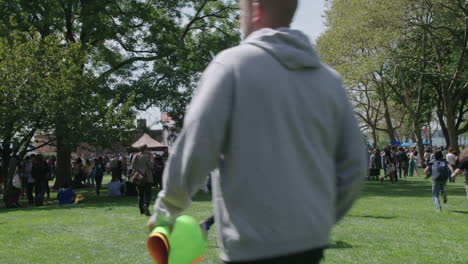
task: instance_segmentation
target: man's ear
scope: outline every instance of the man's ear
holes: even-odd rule
[[[252,17],[251,17],[253,25],[257,25],[263,21],[264,17],[264,12],[263,7],[259,1],[253,1],[252,6]]]

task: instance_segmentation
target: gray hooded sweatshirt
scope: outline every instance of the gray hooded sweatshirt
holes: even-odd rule
[[[191,196],[196,193],[210,171],[219,166],[220,173],[214,175],[212,186],[216,225],[219,233],[219,245],[222,250],[221,259],[225,261],[245,261],[279,256],[327,246],[331,227],[345,215],[358,195],[361,183],[366,174],[367,166],[364,143],[351,106],[337,74],[322,63],[306,36],[298,31],[285,28],[275,29],[264,29],[254,32],[238,46],[221,52],[206,69],[184,120],[184,127],[171,153],[163,178],[164,186],[156,202],[154,218],[157,224],[170,222],[191,204]]]

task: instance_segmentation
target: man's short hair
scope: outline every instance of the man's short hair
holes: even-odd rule
[[[261,4],[266,12],[270,18],[273,18],[276,23],[286,26],[290,25],[297,9],[298,4],[298,0],[250,0],[251,4],[257,2]]]
[[[442,151],[438,150],[434,153],[434,158],[437,160],[441,160],[443,159],[443,155]]]

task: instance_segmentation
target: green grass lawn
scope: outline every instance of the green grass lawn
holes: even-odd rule
[[[330,249],[326,251],[324,264],[341,263],[442,263],[447,264],[468,263],[468,201],[461,178],[448,185],[449,200],[441,213],[436,213],[431,197],[431,182],[418,177],[410,177],[395,184],[372,182],[366,182],[362,197],[350,213],[333,231]],[[145,244],[147,233],[146,225],[147,217],[140,215],[136,203],[136,197],[109,198],[104,191],[101,197],[96,197],[93,190],[76,191],[86,197],[86,202],[78,205],[58,206],[54,200],[50,201],[53,205],[9,210],[0,207],[0,264],[40,263],[151,263]],[[209,216],[212,209],[209,195],[200,192],[195,198],[193,204],[187,213],[201,220]],[[216,235],[212,230],[209,236],[209,246],[204,263],[218,263]],[[105,182],[109,182],[109,177],[105,177]]]

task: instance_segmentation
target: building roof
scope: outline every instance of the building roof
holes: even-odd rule
[[[147,145],[148,149],[155,148],[164,148],[165,146],[151,137],[151,136],[146,133],[144,133],[136,142],[131,145],[133,148],[137,148],[143,145]]]

